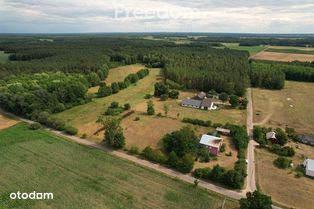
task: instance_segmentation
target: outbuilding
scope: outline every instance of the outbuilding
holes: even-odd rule
[[[303,164],[305,169],[305,174],[308,176],[314,177],[314,160],[312,159],[306,159]]]

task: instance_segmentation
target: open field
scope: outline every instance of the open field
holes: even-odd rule
[[[290,48],[274,48],[270,47],[272,48],[268,48],[264,51],[271,52],[287,53],[298,54],[314,54],[314,49],[310,50],[306,48],[302,49]]]
[[[79,129],[79,134],[85,133],[90,136],[99,129],[100,125],[96,123],[97,118],[102,114],[111,103],[111,102],[116,101],[122,105],[126,103],[130,103],[132,107],[142,101],[146,94],[152,94],[154,90],[154,84],[160,77],[160,69],[151,69],[149,75],[143,79],[138,81],[138,83],[127,88],[123,90],[116,94],[103,98],[98,98],[87,104],[78,106],[75,107],[58,114],[55,116],[74,126]],[[112,69],[109,74],[113,72]]]
[[[114,82],[118,82],[123,81],[126,77],[128,75],[132,73],[135,73],[144,68],[145,68],[145,66],[140,64],[135,64],[133,65],[123,66],[111,69],[109,74],[105,81],[107,85],[109,85]],[[99,86],[95,86],[97,87],[93,87],[88,90],[89,93],[96,93],[98,92]]]
[[[4,51],[0,51],[0,63],[4,63],[8,61],[8,58],[9,54],[5,54]]]
[[[286,205],[288,208],[292,208],[312,209],[314,204],[313,194],[314,192],[314,180],[307,177],[295,178],[295,172],[293,172],[289,169],[282,170],[277,168],[273,165],[273,161],[277,158],[277,156],[263,149],[256,149],[257,175],[257,181],[260,187],[261,191],[267,194],[272,196],[273,201],[278,203],[282,205]],[[296,165],[303,162],[303,155],[314,158],[314,148],[306,145],[299,145],[300,149],[296,149],[297,154],[292,158],[294,165]]]
[[[287,126],[295,128],[297,132],[303,133],[314,134],[314,108],[313,110],[314,99],[313,95],[314,89],[314,83],[308,83],[287,81],[284,89],[279,91],[275,91],[262,89],[253,89],[254,120],[255,124],[273,127],[280,127],[285,128],[286,124]]]
[[[223,43],[223,45],[227,48],[238,50],[248,51],[250,54],[252,56],[264,50],[267,47],[261,46],[239,46],[239,43]],[[221,47],[215,47],[218,48],[223,48]]]
[[[0,208],[68,208],[173,208],[221,208],[225,198],[200,188],[195,188],[191,185],[121,159],[99,150],[90,148],[70,142],[43,130],[31,131],[25,124],[21,123],[8,129],[0,131],[0,151],[1,155],[0,162],[1,169],[0,182]],[[55,200],[33,200],[13,201],[9,199],[9,194],[13,191],[30,192],[35,191],[40,192],[52,192]],[[237,208],[239,204],[227,198],[223,208],[228,209]]]
[[[169,111],[168,116],[173,118],[177,118],[177,114],[179,113],[179,119],[182,119],[186,117],[190,118],[194,118],[204,120],[210,120],[214,123],[220,123],[224,124],[228,122],[236,124],[245,124],[246,116],[246,110],[227,109],[223,109],[212,111],[208,111],[197,109],[190,108],[181,106],[181,100],[189,97],[193,97],[195,94],[191,92],[185,92],[181,91],[180,94],[179,99],[177,100],[170,99],[166,101],[161,101],[157,98],[152,99],[155,105],[155,109],[156,113],[164,113],[163,108],[164,104],[167,104],[169,107]],[[142,112],[146,112],[146,104],[147,100],[143,100],[142,102],[136,105],[133,109]]]
[[[14,119],[8,118],[10,117],[4,116],[4,115],[0,113],[0,130],[3,129],[7,128],[16,124],[17,123],[19,122]]]
[[[278,61],[284,62],[297,61],[306,62],[310,62],[314,61],[314,54],[302,54],[284,53],[271,52],[265,51],[263,51],[251,57],[251,59],[257,60],[261,60]]]

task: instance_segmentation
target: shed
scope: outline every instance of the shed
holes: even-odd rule
[[[205,92],[201,92],[196,96],[200,99],[202,99],[206,98],[206,94],[207,95]]]
[[[230,135],[231,131],[228,129],[223,128],[221,127],[217,127],[216,130],[218,132],[221,134],[226,135]]]
[[[266,135],[266,139],[269,140],[276,140],[276,134],[273,130],[272,132],[268,132]]]

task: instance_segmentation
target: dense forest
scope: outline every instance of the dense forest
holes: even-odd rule
[[[255,61],[251,63],[252,68],[251,75],[252,86],[258,86],[266,88],[281,89],[276,87],[281,87],[285,76],[285,80],[299,81],[310,82],[314,82],[314,67],[308,67],[307,65],[298,63],[299,62],[293,63],[289,63],[269,62]]]
[[[185,87],[189,89],[196,89],[204,91],[214,90],[218,92],[224,92],[231,94],[243,95],[249,82],[249,70],[248,53],[244,52],[231,50],[201,49],[189,50],[183,49],[179,51],[181,52],[173,53],[165,67],[165,74],[166,78],[186,86]]]

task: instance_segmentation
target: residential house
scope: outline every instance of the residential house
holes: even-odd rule
[[[305,168],[305,174],[308,176],[314,177],[314,160],[312,159],[306,159],[303,164]]]
[[[201,100],[189,99],[184,99],[181,104],[182,106],[187,107],[195,108],[199,109],[201,105],[202,101]]]
[[[218,155],[219,152],[222,145],[223,139],[215,136],[209,135],[203,134],[205,135],[202,135],[201,139],[199,143],[200,143],[200,145],[207,147],[210,153],[214,155]]]
[[[217,105],[216,107],[212,99],[203,99],[201,103],[201,109],[206,110],[215,110],[217,109]]]

